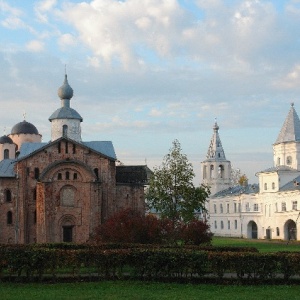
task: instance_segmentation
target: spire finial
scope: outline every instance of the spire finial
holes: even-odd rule
[[[26,112],[24,110],[23,114],[23,118],[25,122],[26,120]]]
[[[215,121],[213,129],[215,130],[213,131],[218,131],[219,127],[217,123],[217,117],[215,117]]]
[[[65,63],[65,75],[67,75],[67,68]]]

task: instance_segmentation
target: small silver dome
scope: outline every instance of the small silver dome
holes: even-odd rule
[[[67,78],[67,74],[65,74],[65,77],[63,85],[58,89],[58,95],[60,98],[61,99],[71,99],[73,96],[73,90],[69,84]]]

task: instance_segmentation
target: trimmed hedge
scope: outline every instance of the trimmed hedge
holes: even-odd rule
[[[12,279],[27,280],[37,279],[41,280],[46,276],[55,279],[59,276],[71,276],[78,278],[82,276],[101,279],[106,278],[123,278],[124,276],[135,279],[152,279],[193,278],[213,277],[221,279],[225,276],[237,278],[244,281],[256,279],[267,280],[278,278],[287,281],[294,275],[300,276],[300,252],[283,252],[262,254],[250,248],[252,252],[240,251],[218,251],[214,248],[203,250],[203,247],[178,247],[174,248],[160,247],[145,248],[138,245],[127,245],[127,247],[115,244],[97,246],[87,245],[54,244],[50,245],[0,245],[0,275],[8,277]]]

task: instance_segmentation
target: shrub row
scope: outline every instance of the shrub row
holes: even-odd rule
[[[25,246],[20,247],[12,246],[2,246],[0,250],[0,274],[13,278],[30,280],[34,278],[41,279],[46,276],[51,276],[55,279],[59,276],[89,277],[106,278],[121,278],[125,277],[146,279],[151,278],[155,279],[188,278],[201,278],[205,276],[211,276],[222,279],[226,274],[242,280],[253,279],[267,280],[279,277],[287,281],[291,276],[300,275],[300,253],[274,253],[262,254],[254,252],[217,252],[178,248],[174,249],[148,249],[136,248],[104,250],[100,248],[70,249],[48,248]]]
[[[93,249],[97,250],[102,249],[102,250],[123,249],[180,249],[187,249],[200,251],[225,252],[258,252],[257,248],[253,247],[225,246],[217,246],[217,247],[209,245],[178,245],[145,244],[129,243],[116,243],[84,244],[62,243],[47,243],[43,244],[34,244],[26,245],[20,244],[16,245],[6,244],[0,244],[0,251],[7,248],[10,249],[18,249],[22,251],[30,249],[35,249],[44,248],[51,249],[74,250],[93,250]]]

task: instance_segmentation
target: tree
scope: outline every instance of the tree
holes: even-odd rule
[[[195,187],[193,183],[193,179],[195,176],[192,165],[188,160],[186,155],[181,153],[181,146],[178,140],[174,140],[173,145],[169,153],[165,156],[161,167],[155,168],[153,174],[150,179],[149,187],[146,194],[147,203],[150,209],[156,210],[162,218],[170,218],[173,222],[180,221],[188,222],[194,219],[194,213],[205,209],[205,203],[206,199],[209,195],[209,189],[205,186]]]
[[[241,176],[240,177],[238,181],[239,185],[243,186],[247,186],[248,184],[248,179],[246,175],[244,174]]]

